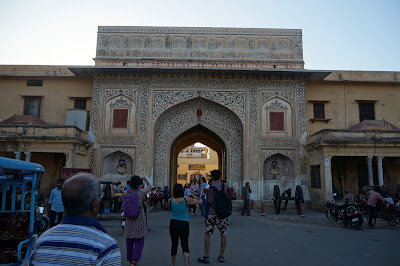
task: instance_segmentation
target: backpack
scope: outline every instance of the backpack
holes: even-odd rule
[[[137,193],[135,192],[128,192],[125,197],[124,200],[124,215],[126,218],[133,219],[137,219],[141,213],[141,207],[139,197]]]
[[[232,213],[232,204],[230,199],[226,193],[224,191],[224,185],[223,183],[220,191],[218,191],[216,187],[212,186],[210,187],[215,191],[214,204],[215,208],[214,208],[219,219],[222,219],[227,217],[231,215]]]

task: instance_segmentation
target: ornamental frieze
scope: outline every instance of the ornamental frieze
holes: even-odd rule
[[[302,31],[294,29],[255,29],[213,28],[147,27],[119,27],[103,26],[99,28],[96,55],[96,65],[104,65],[102,61],[112,59],[140,60],[147,59],[171,59],[177,61],[201,61],[205,63],[211,59],[215,60],[217,65],[228,59],[232,63],[225,66],[231,69],[238,69],[236,63],[245,61],[249,64],[272,61],[278,61],[295,65],[299,68],[304,68],[302,41]],[[273,64],[265,68],[274,68]],[[173,64],[168,68],[175,68]],[[247,66],[238,66],[243,69]]]
[[[105,92],[104,98],[104,102],[108,102],[111,99],[117,96],[125,96],[129,98],[135,102],[137,101],[137,90],[135,89],[106,89]]]

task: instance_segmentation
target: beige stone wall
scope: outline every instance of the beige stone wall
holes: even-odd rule
[[[347,129],[359,123],[359,112],[357,100],[375,100],[375,119],[380,121],[384,119],[396,126],[400,128],[400,106],[398,103],[400,100],[400,83],[378,82],[306,82],[306,104],[307,130],[309,135],[314,133],[322,129]],[[314,117],[313,106],[312,100],[328,101],[325,105],[325,117],[331,120],[326,123],[325,121],[315,121],[313,124],[310,120]]]
[[[43,86],[27,86],[27,80],[34,78],[27,77],[23,79],[0,78],[0,119],[4,120],[16,114],[18,115],[22,115],[24,110],[24,96],[43,96],[41,99],[40,114],[39,118],[50,124],[65,125],[66,119],[66,109],[74,109],[74,100],[68,97],[91,97],[92,93],[92,80],[88,79],[68,79],[60,78],[56,79],[36,78],[37,79],[43,79]],[[87,110],[91,110],[92,101],[88,98],[87,105]]]

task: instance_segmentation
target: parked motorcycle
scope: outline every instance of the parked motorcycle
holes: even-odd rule
[[[363,219],[361,213],[356,206],[348,206],[346,209],[344,215],[346,216],[342,217],[345,219],[343,221],[346,227],[353,228],[359,230],[361,229],[363,223]]]
[[[329,220],[334,221],[336,222],[340,220],[343,221],[343,216],[344,208],[343,204],[336,204],[334,200],[330,201],[328,200],[326,204],[327,209],[326,212],[326,216]]]

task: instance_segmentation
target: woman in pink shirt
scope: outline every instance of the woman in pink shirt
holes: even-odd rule
[[[369,213],[369,228],[371,229],[375,229],[375,228],[372,224],[374,216],[375,218],[376,212],[376,206],[378,199],[384,202],[384,200],[382,196],[378,193],[379,189],[379,186],[374,186],[374,190],[370,190],[368,193],[368,198],[367,202]]]

